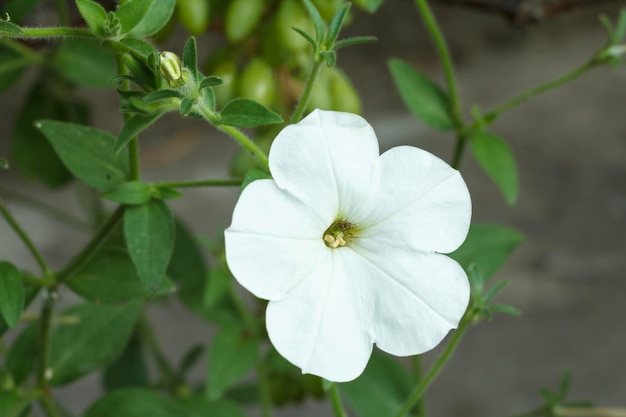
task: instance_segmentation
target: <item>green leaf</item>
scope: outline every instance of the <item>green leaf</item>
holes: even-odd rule
[[[225,400],[212,401],[200,396],[195,396],[187,398],[181,399],[180,398],[179,403],[188,410],[193,413],[194,417],[246,417],[246,415],[235,403]]]
[[[622,43],[626,34],[626,9],[622,9],[620,12],[613,35],[614,37],[613,41],[617,44]]]
[[[255,367],[258,361],[259,351],[258,341],[245,331],[241,325],[237,324],[222,327],[216,336],[210,349],[208,356],[207,397],[213,400],[218,399],[231,387],[238,382]]]
[[[349,9],[350,9],[351,3],[347,2],[336,12],[329,26],[328,32],[325,41],[325,45],[328,50],[331,50],[336,40],[343,25],[345,17]]]
[[[366,10],[371,13],[373,13],[377,11],[384,1],[385,0],[366,0]]]
[[[149,184],[139,181],[132,181],[123,183],[116,187],[108,191],[103,192],[101,196],[108,200],[130,205],[139,205],[147,203],[153,196],[155,189]]]
[[[149,385],[149,379],[147,366],[143,352],[141,340],[136,333],[131,338],[124,352],[118,359],[105,369],[103,376],[103,384],[106,391],[112,391],[118,389],[136,387],[144,387]]]
[[[36,178],[44,182],[47,186],[55,188],[63,185],[72,179],[71,173],[67,170],[50,143],[46,138],[34,125],[36,119],[49,118],[60,120],[85,121],[87,117],[87,109],[80,103],[63,101],[52,95],[45,83],[38,83],[32,89],[18,115],[15,123],[12,140],[12,162],[25,177]]]
[[[180,110],[180,114],[183,116],[187,116],[192,112],[194,104],[195,104],[195,99],[189,98],[185,98],[181,101]]]
[[[97,2],[90,0],[76,0],[76,4],[82,17],[94,33],[102,37],[105,34],[103,30],[107,20],[107,13],[103,7]]]
[[[0,44],[0,93],[13,85],[18,81],[24,70],[29,64],[29,60],[21,55],[21,54],[5,46]]]
[[[175,225],[175,239],[174,247],[170,262],[167,269],[167,273],[178,286],[178,295],[183,303],[190,309],[198,314],[202,314],[203,308],[203,300],[208,272],[207,264],[200,248],[197,240],[182,222],[176,220]]]
[[[20,417],[30,404],[35,398],[34,394],[27,395],[13,391],[6,391],[0,390],[0,416],[5,417]]]
[[[318,10],[313,3],[309,0],[302,0],[312,20],[314,25],[316,38],[316,42],[312,42],[313,48],[321,46],[325,35],[326,30],[326,26]],[[298,29],[294,28],[298,33],[302,32]],[[309,38],[307,33],[306,36],[304,38]]]
[[[122,33],[127,33],[137,26],[144,18],[156,0],[128,0],[117,9],[115,13],[121,24]]]
[[[119,42],[131,49],[123,52],[131,52],[135,56],[142,59],[147,61],[150,55],[154,54],[158,54],[157,49],[151,44],[141,39],[133,38],[124,38]]]
[[[479,164],[496,184],[503,194],[507,202],[512,205],[517,201],[518,195],[518,174],[514,156],[507,142],[498,136],[488,132],[482,132],[470,137],[471,151]]]
[[[232,284],[232,277],[229,271],[226,267],[215,267],[209,273],[208,284],[204,293],[203,302],[207,308],[213,308],[219,305],[219,304],[227,294]]]
[[[238,127],[254,127],[271,124],[282,123],[282,118],[276,113],[259,103],[252,100],[242,98],[238,98],[227,103],[221,113],[218,123]]]
[[[164,277],[173,252],[175,235],[173,217],[167,204],[160,200],[153,200],[148,203],[137,206],[130,206],[126,208],[124,216],[124,233],[128,249],[142,282],[145,294],[149,296],[155,293]]]
[[[25,300],[24,305],[27,306],[32,302],[39,292],[40,288],[38,285],[24,283],[24,288]],[[0,313],[0,337],[9,329],[8,325]]]
[[[198,79],[199,69],[198,71],[197,50],[197,45],[196,40],[194,36],[190,36],[187,40],[184,46],[183,53],[183,66],[189,70],[193,74],[194,79]]]
[[[352,410],[360,417],[369,417],[394,416],[412,390],[413,385],[411,377],[407,370],[395,359],[375,349],[363,374],[357,379],[339,386],[345,400]]]
[[[49,366],[52,372],[51,385],[64,385],[112,362],[124,351],[143,306],[142,301],[138,301],[115,306],[109,306],[86,303],[73,306],[63,311],[62,315],[66,320],[55,327],[51,335],[50,358]]]
[[[155,391],[135,388],[136,389],[127,389],[117,390],[96,401],[83,415],[83,417],[193,417],[198,417],[195,413],[190,411],[178,403],[173,399],[163,396]]]
[[[165,112],[158,112],[146,115],[140,114],[133,114],[125,123],[117,139],[113,148],[114,155],[118,155],[124,148],[125,150],[127,144],[142,131],[151,125],[162,116]]]
[[[458,262],[467,271],[473,266],[479,270],[483,275],[485,279],[490,278],[501,266],[507,259],[513,250],[524,241],[524,236],[521,232],[504,226],[487,224],[472,224],[466,239],[459,249],[448,255]]]
[[[4,318],[10,329],[14,328],[19,322],[25,303],[24,287],[20,273],[14,265],[8,262],[2,261],[0,264],[0,313]]]
[[[203,79],[200,84],[200,89],[204,89],[204,88],[216,86],[220,85],[224,82],[223,81],[220,77],[214,76],[208,76]]]
[[[124,64],[132,75],[130,79],[144,90],[151,91],[158,89],[161,83],[160,78],[153,70],[150,65],[148,65],[147,60],[139,56],[136,56],[132,53],[123,55]],[[123,75],[115,77],[121,79],[125,79]]]
[[[147,103],[160,100],[174,98],[181,98],[182,94],[174,90],[159,90],[148,94],[143,97],[143,101]]]
[[[37,343],[38,327],[35,321],[22,330],[22,331],[9,349],[6,359],[6,369],[12,376],[13,380],[16,385],[21,385],[27,378],[33,370],[35,365],[33,358],[37,358]]]
[[[0,19],[0,35],[17,36],[21,35],[23,32],[21,28],[19,26],[7,21]]]
[[[130,36],[139,38],[154,35],[165,26],[170,19],[174,11],[176,0],[157,0],[152,3],[152,5],[144,17],[128,34]]]
[[[181,377],[185,377],[190,370],[195,366],[202,357],[205,352],[205,347],[201,344],[196,344],[189,349],[185,354],[181,360],[179,367],[179,372],[178,372]]]
[[[56,152],[68,169],[78,178],[87,184],[101,190],[107,190],[125,182],[130,172],[127,151],[125,150],[115,157],[111,151],[116,139],[108,133],[94,128],[70,123],[59,122],[51,120],[39,120],[36,125],[52,144]]]
[[[53,65],[59,72],[64,77],[70,81],[85,87],[96,88],[111,88],[113,85],[110,79],[116,75],[116,65],[114,56],[110,50],[102,47],[99,40],[84,38],[67,38],[62,41],[53,56]]]
[[[176,189],[172,187],[161,185],[153,185],[154,198],[159,199],[167,200],[168,199],[177,199],[183,196],[181,192]]]
[[[336,42],[334,45],[334,50],[353,45],[360,44],[376,42],[377,38],[373,36],[358,36],[354,37],[346,38]]]
[[[267,172],[263,170],[257,168],[253,168],[247,172],[242,183],[241,188],[242,191],[251,183],[257,180],[262,179],[272,179],[271,175]]]
[[[144,298],[144,288],[134,265],[127,252],[119,248],[102,248],[85,264],[67,279],[67,283],[72,291],[89,301],[99,304],[115,304]],[[160,283],[154,295],[160,295],[174,292],[174,284],[168,279],[164,279]]]
[[[389,59],[388,66],[394,80],[397,90],[399,91],[404,103],[411,112],[419,119],[428,125],[434,128],[444,130],[449,130],[453,128],[453,124],[449,114],[450,104],[448,96],[440,87],[425,76],[414,69],[407,63],[399,59]]]

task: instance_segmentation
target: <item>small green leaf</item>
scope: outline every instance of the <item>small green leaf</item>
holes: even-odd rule
[[[35,398],[35,394],[29,394],[19,393],[15,391],[8,391],[0,390],[0,416],[5,417],[20,417]]]
[[[201,344],[197,344],[193,346],[186,352],[181,360],[179,367],[179,375],[184,377],[197,363],[202,357],[205,352],[205,347]]]
[[[136,387],[147,387],[149,384],[149,379],[147,366],[141,340],[135,333],[131,338],[126,348],[123,353],[118,359],[105,369],[103,376],[103,383],[105,390],[109,392],[118,389]]]
[[[223,81],[220,77],[214,76],[208,76],[203,79],[200,84],[200,89],[204,89],[204,88],[216,86],[220,85],[224,82]]]
[[[322,51],[321,54],[324,58],[326,64],[328,68],[332,68],[335,66],[336,62],[336,53],[333,51]]]
[[[212,401],[200,396],[195,396],[187,398],[181,399],[180,398],[179,403],[188,410],[193,413],[194,417],[246,417],[246,415],[235,403],[225,400]]]
[[[622,9],[620,12],[615,29],[614,34],[613,32],[614,40],[613,38],[614,43],[618,44],[623,42],[626,35],[626,9]]]
[[[49,139],[58,155],[69,170],[78,178],[87,184],[101,190],[106,190],[125,182],[130,170],[129,168],[127,151],[125,149],[115,157],[111,151],[116,139],[108,133],[94,128],[70,123],[59,122],[51,120],[41,120],[36,123],[36,127]]]
[[[272,179],[271,175],[267,172],[263,170],[257,168],[253,168],[247,172],[242,183],[241,188],[242,192],[251,182],[261,179]]]
[[[232,126],[241,127],[256,127],[271,124],[282,123],[282,118],[276,113],[259,103],[248,99],[238,98],[227,103],[221,113],[219,123]]]
[[[163,278],[171,258],[174,246],[175,232],[173,218],[169,207],[162,200],[153,200],[148,203],[137,206],[130,206],[126,208],[124,216],[124,233],[128,249],[142,282],[145,294],[149,296],[154,294]]]
[[[343,25],[345,17],[349,9],[350,9],[351,3],[347,2],[336,12],[329,26],[328,32],[325,41],[325,45],[328,50],[332,50],[335,42]]]
[[[103,30],[107,20],[107,11],[98,3],[91,0],[76,0],[76,4],[82,17],[94,33],[100,36],[106,35]]]
[[[149,184],[139,181],[132,181],[123,183],[112,189],[101,193],[102,197],[108,200],[130,205],[139,205],[147,203],[152,197],[154,193],[154,188]]]
[[[157,90],[160,86],[160,76],[157,75],[147,63],[147,61],[140,57],[130,53],[123,56],[124,63],[132,75],[131,79],[144,90],[149,91]],[[123,78],[121,75],[114,78],[117,78]]]
[[[181,101],[180,110],[180,114],[183,116],[188,116],[192,111],[195,104],[195,99],[189,98],[185,98]]]
[[[472,224],[465,242],[454,252],[449,255],[463,266],[467,272],[472,266],[478,269],[483,275],[485,279],[490,278],[500,267],[506,260],[514,249],[524,241],[524,235],[520,232],[511,228],[499,225],[483,224]]]
[[[311,44],[314,49],[317,47],[316,41],[311,38],[311,36],[302,30],[296,27],[291,27],[292,31],[293,30],[300,35]]]
[[[23,32],[21,28],[19,26],[7,21],[0,19],[0,35],[17,36],[21,35]]]
[[[488,308],[493,312],[498,312],[509,315],[514,316],[520,316],[522,314],[521,310],[509,305],[499,304],[493,304]]]
[[[120,134],[116,140],[113,148],[113,152],[116,156],[125,149],[127,144],[140,133],[151,125],[162,116],[165,112],[158,112],[145,115],[143,114],[133,114],[125,123]]]
[[[323,40],[326,33],[326,26],[319,12],[313,3],[309,0],[302,0],[312,20],[314,25],[316,38],[316,42],[312,42],[314,48],[321,46]],[[301,31],[293,28],[300,33]],[[304,38],[308,37],[308,33],[306,37]]]
[[[183,96],[178,91],[172,90],[158,90],[148,94],[143,97],[143,101],[147,103],[150,102],[167,99],[174,98],[180,98]]]
[[[155,185],[157,186],[153,186],[153,197],[157,199],[161,199],[165,200],[172,199],[177,199],[183,196],[181,192],[176,189],[172,187],[160,185]]]
[[[222,327],[216,336],[210,349],[208,357],[207,397],[212,400],[219,399],[223,394],[227,390],[239,381],[254,368],[258,360],[259,350],[258,341],[245,331],[241,325],[237,324]]]
[[[25,298],[24,306],[28,306],[32,302],[39,292],[40,288],[38,285],[30,284],[25,284],[24,288]],[[1,313],[0,316],[0,337],[9,329],[8,326]],[[21,273],[24,274],[24,272]]]
[[[393,358],[384,354],[375,349],[363,374],[357,379],[339,386],[345,400],[350,407],[359,417],[370,417],[393,416],[409,395],[413,386],[411,377],[406,369]]]
[[[558,395],[561,401],[564,401],[569,393],[572,377],[570,369],[565,369],[562,374],[558,390]],[[624,17],[626,20],[626,14],[623,10]]]
[[[334,51],[341,48],[358,44],[377,42],[377,38],[373,36],[357,36],[343,39],[334,43]]]
[[[517,201],[518,195],[518,174],[514,156],[507,142],[498,136],[488,132],[482,132],[470,137],[471,151],[479,164],[496,184],[503,194],[507,202],[512,205]]]
[[[144,298],[144,289],[136,269],[127,252],[118,248],[103,248],[98,251],[89,261],[67,279],[67,283],[72,291],[91,302],[99,304],[115,304]],[[162,279],[154,295],[168,294],[174,292],[174,284],[168,279]]]
[[[394,80],[396,87],[408,109],[419,119],[431,127],[442,130],[449,130],[453,128],[453,124],[449,114],[450,104],[448,96],[439,86],[405,62],[399,59],[392,59],[388,61],[388,66]]]
[[[83,417],[194,417],[199,417],[195,413],[182,406],[173,399],[162,395],[152,390],[136,388],[116,390],[95,402],[83,415]]]
[[[141,21],[128,33],[128,36],[139,38],[154,35],[165,26],[170,19],[174,11],[176,0],[157,0],[152,3],[152,5]]]
[[[10,328],[14,328],[19,321],[24,308],[25,300],[24,287],[20,273],[14,265],[8,262],[2,261],[0,264],[0,312]]]
[[[120,39],[120,43],[128,47],[131,51],[123,51],[126,52],[131,52],[135,56],[139,58],[143,59],[147,61],[149,56],[153,54],[159,54],[155,47],[151,44],[141,39],[133,38],[125,38],[121,40]]]
[[[9,165],[10,167],[8,160],[7,160],[4,158],[0,157],[0,169],[9,169]]]
[[[60,44],[53,56],[53,64],[62,76],[71,81],[82,86],[93,88],[112,88],[111,78],[116,75],[116,65],[114,56],[110,50],[101,46],[100,42],[96,39],[80,38],[65,38]]]
[[[197,50],[197,45],[196,40],[194,36],[190,36],[187,40],[184,46],[183,51],[183,66],[189,70],[192,74],[195,79],[198,79],[199,69],[198,71]]]
[[[55,327],[51,336],[50,359],[49,365],[52,372],[51,385],[64,385],[112,362],[123,352],[142,309],[143,302],[138,301],[114,306],[109,306],[86,303],[73,306],[62,312],[62,317],[66,317],[66,322],[62,322]]]
[[[122,33],[127,33],[130,31],[142,21],[155,1],[156,0],[128,0],[117,9],[115,13],[120,22],[122,30]]]

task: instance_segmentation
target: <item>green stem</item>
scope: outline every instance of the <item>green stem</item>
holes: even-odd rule
[[[299,101],[290,119],[289,123],[292,124],[299,122],[302,117],[305,110],[307,106],[319,73],[323,63],[323,60],[315,60],[315,61],[308,78],[306,82],[305,88]]]
[[[451,164],[451,167],[458,170],[459,169],[463,154],[467,140],[467,136],[463,134],[457,134],[456,142],[454,151]]]
[[[138,181],[140,178],[139,155],[139,146],[137,137],[135,136],[128,142],[128,153],[130,170],[129,181]],[[128,71],[123,60],[124,53],[116,53],[117,70],[119,75],[127,75]],[[126,79],[121,81],[120,89],[125,90],[130,89],[130,81]],[[123,117],[125,122],[129,119],[130,115],[126,112]]]
[[[252,153],[257,156],[257,157],[266,169],[269,169],[269,163],[268,158],[265,152],[261,149],[249,138],[241,131],[234,127],[225,125],[217,124],[216,127],[223,132],[226,133]]]
[[[109,237],[115,227],[122,218],[124,211],[124,206],[119,206],[107,220],[96,232],[90,241],[80,254],[75,257],[67,266],[57,273],[57,282],[61,283],[86,262],[95,254],[107,237]]]
[[[29,250],[41,269],[45,279],[50,279],[53,275],[52,271],[47,264],[38,250],[35,246],[32,241],[16,220],[11,214],[5,206],[2,200],[0,200],[0,212],[7,222],[20,238],[25,245]]]
[[[500,114],[542,93],[546,92],[575,79],[579,77],[598,64],[598,60],[594,58],[574,70],[543,84],[529,90],[515,97],[496,107],[496,108],[484,115],[484,118],[488,123],[492,123]],[[476,128],[477,123],[476,122],[470,127],[470,131]]]
[[[37,384],[42,393],[42,397],[40,397],[40,404],[49,417],[57,417],[59,413],[51,399],[48,381],[49,377],[48,372],[49,348],[51,327],[54,304],[57,296],[54,288],[46,290],[45,297],[42,308],[39,321],[38,348]]]
[[[22,32],[18,35],[4,35],[8,37],[19,38],[40,38],[63,37],[78,37],[97,38],[90,30],[86,29],[70,27],[32,27],[30,28],[22,27]]]
[[[43,410],[48,417],[60,417],[60,414],[56,406],[49,395],[43,392],[39,399],[39,403]]]
[[[348,416],[343,406],[339,390],[337,383],[333,383],[330,388],[330,395],[334,413],[336,417],[348,417]]]
[[[426,28],[433,40],[441,60],[445,74],[447,88],[450,99],[450,103],[451,107],[450,112],[451,117],[457,131],[462,130],[464,124],[462,119],[461,110],[461,105],[455,78],[454,67],[447,43],[437,22],[426,0],[415,0],[416,5],[425,24]]]
[[[240,186],[243,180],[234,178],[234,179],[208,180],[187,181],[173,182],[165,182],[155,183],[154,186],[159,186],[177,188],[207,187],[216,186]]]
[[[173,392],[176,387],[177,382],[178,384],[176,373],[165,356],[162,352],[159,346],[158,341],[152,327],[147,318],[142,317],[139,322],[138,329],[142,338],[147,345],[154,359],[162,379],[170,390]]]
[[[422,372],[421,355],[416,355],[411,358],[411,365],[412,371],[413,381],[416,385],[420,383],[422,379]],[[414,408],[416,414],[421,417],[425,417],[426,415],[425,398],[420,398]]]
[[[411,409],[417,404],[427,390],[434,379],[439,373],[450,358],[468,327],[470,323],[468,319],[463,318],[459,327],[454,334],[451,340],[444,351],[427,374],[420,381],[400,409],[395,415],[395,417],[402,417],[408,414]]]
[[[271,417],[272,413],[272,402],[269,383],[269,380],[265,363],[260,359],[257,369],[258,375],[259,393],[261,401],[262,417]]]
[[[0,187],[0,193],[8,198],[22,203],[44,212],[54,219],[80,230],[87,231],[92,229],[89,224],[81,219],[73,215],[60,210],[53,206],[13,191]]]

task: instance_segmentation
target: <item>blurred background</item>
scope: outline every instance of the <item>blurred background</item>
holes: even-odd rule
[[[541,403],[537,388],[556,386],[564,368],[573,371],[572,399],[591,400],[602,406],[626,406],[626,150],[626,67],[594,69],[579,79],[509,111],[491,129],[509,142],[516,156],[520,175],[519,203],[511,207],[467,152],[460,168],[473,196],[474,221],[505,224],[524,232],[526,240],[496,277],[512,282],[498,299],[522,310],[521,317],[498,316],[471,329],[448,366],[430,390],[427,405],[432,415],[499,417],[525,411]],[[485,9],[458,8],[444,1],[433,4],[456,63],[461,96],[466,110],[474,103],[486,110],[529,88],[549,80],[583,64],[607,41],[597,16],[602,12],[614,20],[624,2],[589,2],[548,16],[527,8],[522,14],[487,13]],[[352,22],[342,35],[376,35],[379,42],[340,50],[338,63],[361,96],[362,114],[373,126],[381,143],[381,151],[403,143],[424,148],[450,161],[455,138],[429,129],[405,110],[385,64],[390,57],[402,58],[440,82],[444,81],[437,56],[411,1],[387,0],[373,16],[353,7]],[[170,181],[229,177],[230,162],[239,149],[234,143],[205,124],[173,114],[167,115],[140,136],[143,175],[146,180]],[[81,216],[77,195],[82,193],[74,183],[53,192],[35,180],[27,180],[14,169],[0,172],[0,194],[53,267],[60,267],[84,245],[90,235],[51,220],[29,205],[13,199],[5,190],[16,191]],[[185,189],[185,198],[171,202],[173,210],[199,235],[214,240],[229,223],[238,188]],[[152,306],[150,312],[166,355],[176,362],[192,344],[208,340],[215,330],[173,301]],[[0,95],[0,155],[10,159],[12,127],[37,71],[29,70],[18,84]],[[91,124],[117,135],[123,125],[114,91],[82,88],[76,94],[92,107]],[[57,392],[59,399],[78,414],[99,396],[100,378],[93,375]],[[36,264],[5,222],[0,220],[0,259],[12,259],[20,268],[35,270]],[[294,405],[278,411],[277,416],[332,416],[329,404],[308,399],[304,410]],[[197,37],[201,59],[206,59],[225,41],[216,33],[206,33]],[[180,53],[188,33],[177,24],[160,48]],[[437,356],[437,350],[423,356],[427,367]],[[198,380],[204,379],[203,362],[193,371]],[[77,300],[70,292],[61,294],[64,304]],[[47,9],[43,7],[38,18],[45,22]],[[508,5],[540,2],[501,2]],[[261,415],[252,407],[250,415]]]

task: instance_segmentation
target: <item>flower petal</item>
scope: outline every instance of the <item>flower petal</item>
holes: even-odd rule
[[[460,173],[452,168],[439,158],[421,149],[405,146],[390,149],[380,156],[380,179],[381,183],[373,209],[364,225],[363,238],[376,239],[380,246],[409,246],[416,250],[431,252],[449,253],[458,248],[465,239],[469,228],[471,216],[471,201],[468,189]]]
[[[405,356],[423,353],[435,347],[452,328],[456,328],[467,307],[469,300],[469,283],[465,273],[458,263],[445,255],[437,254],[414,253],[408,248],[403,249],[370,247],[363,239],[346,251],[346,261],[351,265],[352,275],[359,285],[360,298],[368,301],[356,306],[362,309],[356,313],[370,322],[370,336],[380,349],[398,356]]]
[[[372,178],[377,175],[376,165],[379,155],[378,142],[372,127],[360,116],[348,113],[315,110],[299,123],[287,127],[280,132],[274,141],[270,151],[269,160],[270,170],[279,187],[293,195],[306,205],[315,209],[321,219],[328,221],[327,227],[339,216],[349,216],[352,210],[361,210],[363,198],[371,192]]]
[[[231,271],[240,284],[257,296],[266,299],[281,299],[287,291],[301,279],[306,276],[318,261],[319,256],[328,250],[321,239],[326,226],[319,223],[301,203],[276,186],[273,180],[258,180],[245,187],[234,210],[232,224],[225,232],[225,245],[227,262]]]
[[[372,343],[363,327],[367,324],[355,312],[354,299],[350,286],[351,282],[340,256],[333,250],[327,248],[326,255],[317,265],[310,275],[291,290],[285,299],[270,302],[267,309],[266,318],[268,334],[273,345],[284,357],[307,373],[315,374],[331,381],[342,382],[353,380],[363,372],[372,351]]]

